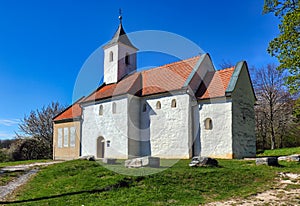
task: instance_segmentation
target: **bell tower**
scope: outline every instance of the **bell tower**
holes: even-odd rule
[[[109,84],[116,83],[125,76],[132,72],[136,71],[136,53],[138,50],[130,41],[123,28],[122,23],[122,16],[120,11],[119,21],[120,21],[118,28],[113,37],[103,48],[104,52],[104,83]]]

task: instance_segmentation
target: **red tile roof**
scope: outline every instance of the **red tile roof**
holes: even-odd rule
[[[54,118],[54,121],[76,118],[81,116],[81,112],[80,103],[94,101],[128,93],[139,96],[143,96],[177,90],[182,89],[200,58],[200,55],[192,58],[158,67],[148,70],[140,72],[137,72],[127,76],[118,82],[113,84],[103,85],[93,92],[87,97],[78,101]],[[196,96],[199,100],[226,96],[224,95],[234,70],[234,67],[226,69],[207,73],[196,94]]]
[[[93,101],[101,99],[109,98],[115,96],[123,94],[132,93],[134,94],[140,90],[140,88],[136,86],[139,85],[140,75],[142,75],[138,72],[139,73],[133,73],[133,74],[126,77],[117,83],[105,85],[100,86],[99,88],[87,97],[84,101],[85,102]]]
[[[142,71],[143,84],[142,95],[149,95],[159,93],[181,89],[191,73],[198,60],[199,60],[200,56],[196,56],[196,57],[162,66],[150,70]]]
[[[228,85],[230,81],[232,75],[234,71],[234,67],[233,67],[225,69],[221,70],[220,70],[213,73],[211,72],[207,74],[205,78],[208,79],[208,87],[203,82],[200,86],[199,89],[196,94],[197,98],[200,99],[207,99],[212,98],[221,97],[225,96],[225,92]]]
[[[85,99],[84,102],[95,101],[101,99],[109,98],[118,95],[130,93],[131,94],[135,94],[139,96],[144,96],[154,94],[181,89],[189,76],[200,57],[201,56],[197,56],[192,58],[173,63],[158,67],[148,70],[134,73],[126,77],[117,83],[112,84],[104,85],[100,87],[94,92]]]
[[[67,120],[71,120],[76,118],[81,117],[82,113],[82,108],[81,110],[80,104],[84,99],[84,97],[83,97],[78,100],[74,104],[70,106],[62,112],[55,117],[54,117],[53,121]]]

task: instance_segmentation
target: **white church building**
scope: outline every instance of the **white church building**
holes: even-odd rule
[[[104,81],[96,90],[89,95],[80,99],[54,118],[53,153],[53,159],[72,159],[87,155],[93,155],[98,158],[109,158],[126,159],[144,156],[151,156],[169,159],[187,159],[197,155],[230,159],[234,158],[255,157],[256,149],[254,110],[255,96],[246,62],[242,61],[237,63],[235,67],[219,70],[215,69],[208,53],[194,57],[147,70],[137,72],[137,48],[131,43],[120,22],[119,26],[111,41],[103,47],[104,53]]]

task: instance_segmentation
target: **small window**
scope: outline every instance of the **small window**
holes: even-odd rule
[[[75,142],[76,138],[76,131],[75,127],[70,127],[70,147],[75,147],[75,146],[76,140]]]
[[[204,124],[206,130],[212,130],[212,120],[210,118],[206,118],[208,119],[205,119]]]
[[[103,115],[103,105],[100,105],[99,108],[99,115]]]
[[[161,102],[159,101],[157,101],[156,105],[156,109],[161,109]]]
[[[125,58],[125,64],[128,65],[130,64],[130,56],[127,52]]]
[[[70,146],[69,145],[69,128],[64,128],[63,132],[64,134],[64,142],[63,146],[66,147]]]
[[[110,147],[110,140],[108,140],[107,143],[107,147]]]
[[[116,103],[114,101],[112,104],[112,113],[115,114],[116,112]]]
[[[112,62],[113,60],[113,53],[114,52],[110,51],[109,56],[109,61]]]
[[[63,133],[62,128],[58,128],[58,132],[57,130],[58,134],[57,133],[58,136],[58,148],[62,148],[62,139]]]
[[[172,108],[176,108],[177,104],[176,106],[176,100],[174,98],[171,103],[171,106]]]
[[[147,110],[147,104],[145,104],[147,103],[143,104],[143,112],[146,112]]]

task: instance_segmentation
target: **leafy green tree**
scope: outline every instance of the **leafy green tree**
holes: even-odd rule
[[[268,52],[270,55],[276,57],[280,63],[278,69],[282,71],[287,70],[289,74],[288,75],[285,82],[289,88],[291,93],[296,93],[300,92],[299,87],[300,89],[300,19],[299,0],[264,0],[264,6],[263,13],[273,13],[282,20],[279,26],[280,34],[269,43]]]

